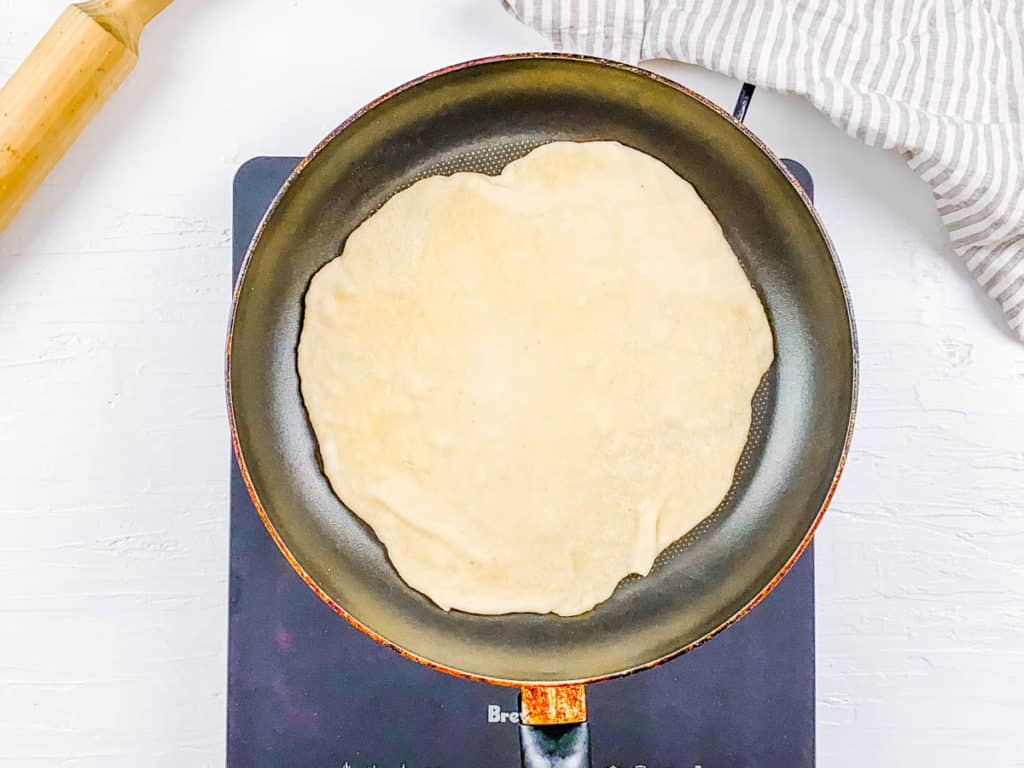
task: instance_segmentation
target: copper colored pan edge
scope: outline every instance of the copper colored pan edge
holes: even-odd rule
[[[244,257],[233,293],[226,349],[225,381],[232,446],[241,475],[254,506],[269,534],[293,569],[313,592],[335,612],[360,631],[406,658],[441,672],[465,679],[495,685],[537,690],[572,687],[613,679],[653,668],[699,647],[742,618],[766,598],[797,561],[809,545],[833,497],[846,462],[852,438],[859,390],[859,347],[848,285],[831,240],[807,194],[779,158],[746,126],[716,104],[674,81],[638,67],[600,58],[566,53],[518,53],[481,58],[449,66],[421,76],[391,90],[360,109],[342,123],[315,147],[296,167],[275,196],[259,224]],[[320,151],[351,124],[385,101],[422,83],[455,71],[496,62],[520,60],[558,60],[587,62],[637,74],[669,87],[697,101],[720,116],[754,143],[788,180],[800,197],[825,241],[841,286],[850,326],[852,363],[851,405],[844,444],[827,494],[809,529],[797,548],[765,588],[729,618],[697,640],[650,662],[596,677],[556,681],[527,681],[488,677],[447,666],[418,655],[393,643],[357,620],[320,588],[291,553],[271,522],[253,485],[242,451],[236,425],[231,384],[232,339],[241,286],[255,249],[271,217],[294,180]]]

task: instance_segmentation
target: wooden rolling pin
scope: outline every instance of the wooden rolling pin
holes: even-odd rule
[[[144,26],[173,0],[95,0],[69,6],[0,91],[0,233],[4,229],[114,91],[121,85],[138,60],[138,41]]]

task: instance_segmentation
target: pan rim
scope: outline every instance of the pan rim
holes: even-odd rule
[[[617,678],[650,669],[696,649],[741,619],[766,598],[799,559],[809,545],[835,493],[850,449],[859,396],[859,345],[848,284],[831,239],[809,197],[782,161],[749,128],[720,106],[675,81],[640,67],[592,56],[560,52],[527,52],[477,58],[438,69],[411,80],[385,93],[359,109],[327,135],[298,164],[281,186],[262,217],[246,250],[233,290],[225,353],[225,377],[227,408],[233,453],[248,494],[265,528],[289,564],[310,589],[337,614],[358,630],[408,659],[453,676],[493,685],[515,687],[548,687],[589,684]],[[318,154],[349,126],[389,99],[428,81],[465,69],[504,62],[533,60],[576,62],[604,67],[638,75],[670,88],[706,107],[737,129],[767,157],[791,184],[810,215],[825,244],[841,287],[851,340],[851,403],[843,446],[826,495],[799,545],[767,585],[731,616],[696,640],[650,661],[602,675],[561,680],[524,680],[489,676],[460,669],[415,653],[382,636],[349,613],[316,583],[294,556],[270,519],[255,487],[246,463],[237,427],[232,384],[232,345],[242,286],[255,251],[270,220],[293,183]]]

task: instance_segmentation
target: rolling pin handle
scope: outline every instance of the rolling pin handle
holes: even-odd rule
[[[145,24],[170,4],[171,0],[93,0],[68,7],[23,63],[0,89],[0,196],[0,233],[5,228],[85,128],[87,124],[133,69],[137,61],[139,37]]]

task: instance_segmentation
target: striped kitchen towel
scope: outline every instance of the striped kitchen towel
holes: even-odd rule
[[[953,248],[988,294],[1000,303],[1012,331],[1024,341],[1024,5],[1022,0],[637,0],[504,0],[507,9],[550,39],[555,47],[635,63],[645,59],[666,58],[695,64],[769,88],[802,95],[850,135],[870,145],[899,150],[916,173],[930,186]]]

